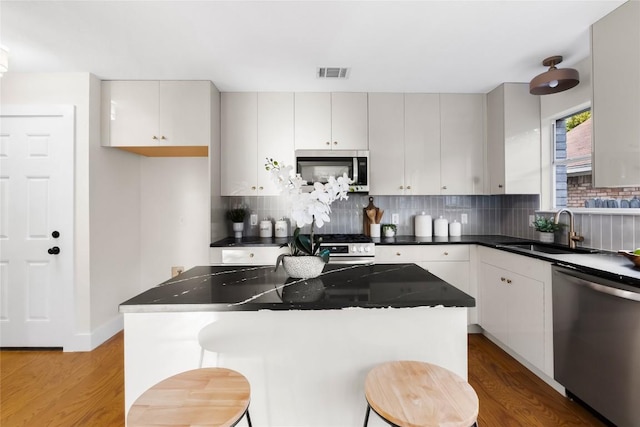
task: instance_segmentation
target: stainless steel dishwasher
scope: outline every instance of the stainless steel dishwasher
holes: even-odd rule
[[[569,396],[574,395],[619,427],[640,427],[640,288],[596,277],[563,267],[553,267],[552,293],[553,297],[554,373],[554,378],[565,387]]]

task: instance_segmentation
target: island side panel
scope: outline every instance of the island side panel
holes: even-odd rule
[[[238,370],[248,378],[252,387],[251,412],[254,425],[280,427],[316,426],[320,427],[358,425],[362,423],[366,406],[363,391],[365,374],[377,364],[391,360],[419,360],[438,364],[467,379],[467,308],[418,307],[414,308],[354,308],[337,310],[198,312],[125,313],[125,406],[127,412],[137,397],[148,388],[163,379],[180,372],[200,367],[202,354],[203,366],[219,366]],[[374,427],[387,425],[372,417],[370,425]],[[209,350],[201,353],[201,344]]]

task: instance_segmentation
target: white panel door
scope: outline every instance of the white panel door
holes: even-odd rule
[[[4,107],[0,119],[0,339],[1,347],[62,347],[69,332],[67,313],[72,312],[73,298],[73,174],[74,118],[73,107],[15,107]]]
[[[295,165],[294,146],[294,93],[258,93],[257,142],[257,173],[258,195],[280,195],[280,190],[271,179],[271,174],[265,168],[266,158],[272,158],[286,165]]]

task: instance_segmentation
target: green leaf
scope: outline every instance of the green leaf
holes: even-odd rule
[[[324,249],[317,255],[322,258],[325,263],[328,263],[329,261],[330,253],[329,249]]]

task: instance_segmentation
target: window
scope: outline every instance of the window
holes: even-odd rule
[[[555,207],[610,208],[629,207],[640,208],[640,187],[606,188],[593,188],[592,183],[592,163],[591,156],[592,148],[591,143],[592,129],[591,110],[587,109],[557,120],[554,129],[554,159]]]

